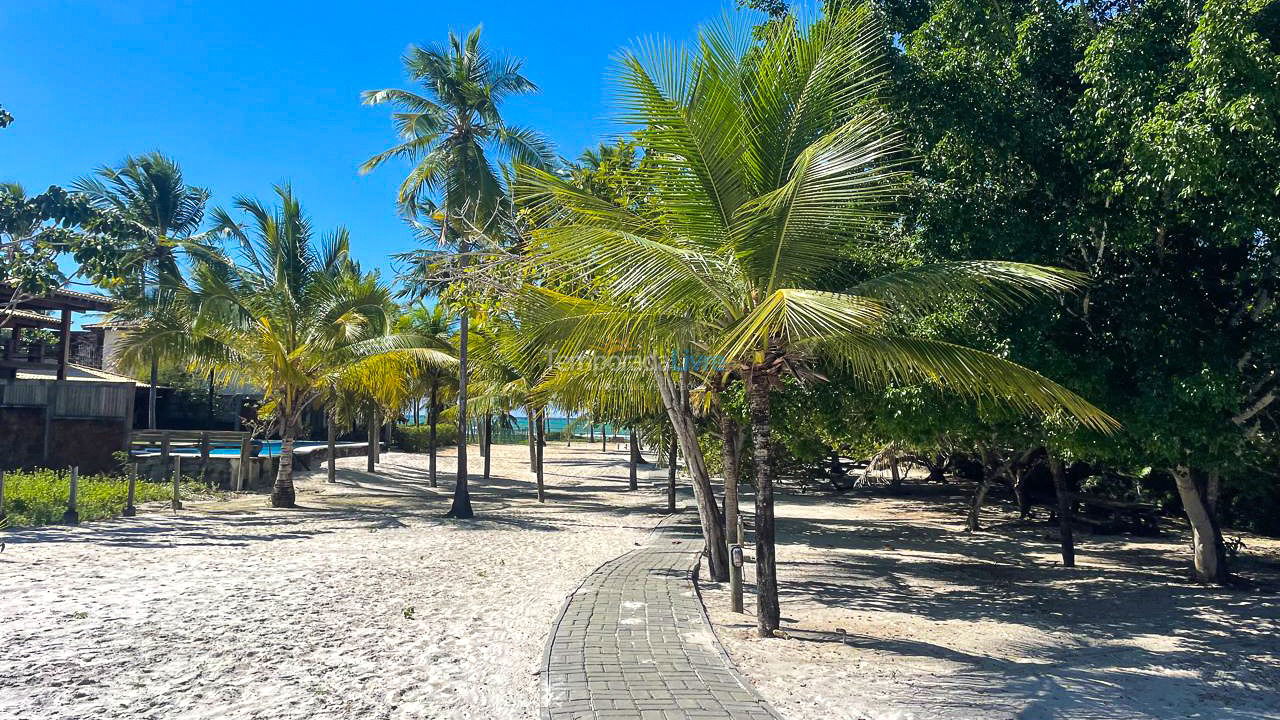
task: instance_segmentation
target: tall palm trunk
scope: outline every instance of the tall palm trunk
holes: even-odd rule
[[[537,432],[535,439],[535,469],[537,489],[537,496],[538,502],[545,502],[544,465],[545,428],[544,419],[544,411],[539,409],[536,422]]]
[[[681,393],[665,368],[655,365],[654,376],[665,408],[676,432],[690,477],[704,540],[709,554],[708,563],[709,574],[714,581],[722,582],[728,579],[728,559],[721,516],[710,480],[704,457],[698,444],[695,422],[688,404],[681,400]]]
[[[429,475],[429,481],[430,487],[437,488],[437,438],[438,406],[438,377],[433,376],[430,393],[429,422],[429,447],[428,451]]]
[[[1226,582],[1229,577],[1225,548],[1221,533],[1210,498],[1209,487],[1198,481],[1190,468],[1183,466],[1173,468],[1175,482],[1192,530],[1194,570],[1196,579],[1202,582],[1221,584]]]
[[[378,441],[377,435],[376,414],[370,410],[366,423],[367,451],[367,472],[372,473],[376,472],[376,444]]]
[[[328,482],[332,483],[336,483],[336,436],[337,432],[335,419],[331,413],[327,413],[327,476]]]
[[[638,490],[638,463],[639,453],[637,436],[633,427],[629,432],[629,490]]]
[[[486,480],[490,478],[490,474],[492,451],[492,415],[486,414],[484,420],[485,425],[484,442],[485,447],[483,476]]]
[[[467,411],[468,393],[468,351],[469,313],[465,308],[460,312],[458,368],[459,378],[457,426],[458,430],[457,461],[457,475],[452,504],[446,517],[465,519],[473,517],[474,513],[471,505],[468,482],[467,445],[466,431],[468,419]],[[460,264],[465,270],[466,264],[467,243],[464,237],[459,243]],[[448,209],[446,205],[441,234],[443,242],[448,224]]]
[[[1057,501],[1062,560],[1064,567],[1075,567],[1075,553],[1072,521],[1073,515],[1074,500],[1063,470],[1061,460],[1050,452],[1048,459]]]
[[[536,473],[537,459],[537,453],[536,451],[537,441],[535,425],[536,419],[536,412],[531,408],[526,408],[527,420],[527,439],[529,459],[529,470]]]
[[[748,396],[751,417],[756,484],[755,499],[756,508],[755,527],[756,549],[757,621],[758,632],[761,637],[772,637],[780,625],[780,612],[776,571],[773,487],[773,469],[771,453],[771,420],[768,378],[764,372],[753,370],[748,379]]]
[[[278,469],[271,497],[272,507],[283,508],[295,507],[296,501],[295,489],[293,482],[293,460],[295,440],[295,429],[290,421],[282,429],[282,441]]]
[[[158,354],[152,353],[151,359],[150,374],[148,392],[148,429],[153,430],[157,429],[157,399],[158,377]]]

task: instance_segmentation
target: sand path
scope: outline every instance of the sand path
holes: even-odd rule
[[[625,451],[602,455],[598,447],[548,447],[549,503],[535,503],[523,446],[495,448],[493,481],[474,481],[475,521],[444,521],[453,466],[449,454],[441,454],[442,488],[426,487],[421,456],[386,454],[378,477],[362,473],[363,458],[344,459],[339,485],[326,485],[318,472],[299,479],[299,510],[265,509],[263,496],[237,496],[228,501],[192,502],[176,516],[154,508],[135,519],[7,532],[8,548],[0,557],[0,716],[10,720],[196,718],[535,718],[540,700],[539,670],[547,633],[564,598],[594,567],[634,547],[662,517],[666,500],[654,490],[626,491]]]

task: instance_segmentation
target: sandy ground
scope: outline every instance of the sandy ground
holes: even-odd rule
[[[361,718],[535,718],[539,699],[538,667],[547,634],[563,599],[598,564],[632,548],[660,518],[666,499],[652,489],[626,493],[626,452],[548,447],[549,503],[536,504],[524,446],[495,448],[493,481],[472,480],[477,520],[446,521],[454,462],[442,453],[440,489],[425,483],[425,457],[387,454],[377,476],[363,474],[364,458],[342,459],[339,485],[327,485],[319,472],[299,478],[299,510],[265,509],[263,495],[193,503],[177,515],[154,508],[135,519],[5,533],[8,546],[0,558],[0,717],[9,720],[76,718]],[[472,447],[473,473],[481,461]]]
[[[746,676],[790,720],[1057,719],[1201,718],[1207,720],[1280,718],[1280,542],[1246,537],[1249,558],[1240,565],[1247,586],[1226,591],[1198,586],[1186,581],[1187,539],[1178,532],[1164,538],[1091,537],[1080,540],[1077,569],[1058,567],[1057,544],[1046,526],[1021,527],[1007,509],[993,508],[985,514],[989,530],[975,534],[963,532],[960,498],[897,498],[851,494],[836,498],[783,496],[778,501],[783,626],[790,639],[757,640],[753,616],[732,614],[725,589],[703,584],[704,597],[726,647]]]

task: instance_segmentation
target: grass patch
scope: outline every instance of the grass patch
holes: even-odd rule
[[[47,525],[61,522],[69,497],[69,474],[46,470],[5,472],[5,486],[4,509],[9,527]],[[81,522],[113,517],[121,514],[125,506],[127,494],[127,479],[119,476],[93,475],[79,477],[77,508]],[[138,480],[135,492],[135,506],[147,502],[172,500],[171,484]],[[184,498],[208,492],[185,480],[181,491]]]

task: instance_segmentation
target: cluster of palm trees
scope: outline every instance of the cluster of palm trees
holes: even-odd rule
[[[901,135],[882,107],[886,36],[867,5],[841,3],[807,28],[792,22],[771,24],[758,36],[726,26],[704,29],[691,50],[652,43],[621,55],[618,71],[619,100],[640,160],[609,147],[566,170],[552,167],[540,137],[501,122],[497,101],[533,89],[515,62],[495,60],[481,51],[478,31],[436,50],[411,49],[404,62],[426,94],[388,89],[367,94],[368,103],[395,102],[402,143],[368,161],[367,169],[399,156],[414,163],[397,199],[409,215],[428,210],[439,225],[440,247],[452,240],[456,251],[446,263],[432,250],[421,263],[460,314],[458,417],[467,409],[468,337],[487,337],[485,353],[501,352],[510,366],[509,386],[529,408],[557,406],[598,416],[636,418],[664,413],[689,469],[714,579],[730,575],[728,546],[741,542],[733,519],[743,447],[749,446],[755,504],[757,619],[761,635],[772,635],[779,621],[774,553],[770,392],[786,377],[817,383],[835,368],[868,383],[921,382],[1035,412],[1062,412],[1103,431],[1115,427],[1112,419],[1075,394],[1031,371],[985,352],[903,333],[909,319],[965,294],[999,305],[1074,289],[1080,278],[1057,269],[996,261],[922,266],[881,278],[849,277],[833,249],[860,239],[872,243],[905,179]],[[725,511],[721,510],[699,441],[700,420],[715,415],[723,449]],[[749,429],[719,409],[721,395],[734,386],[746,391]],[[453,515],[468,516],[465,455],[461,459]],[[468,313],[483,313],[486,333],[468,333]],[[622,352],[633,356],[630,363],[582,362]],[[497,153],[513,163],[509,173],[494,169]]]
[[[410,48],[403,62],[418,90],[385,89],[365,93],[366,104],[393,104],[398,143],[361,166],[367,172],[394,160],[409,161],[396,200],[402,215],[430,240],[431,248],[406,255],[411,270],[404,279],[411,301],[434,295],[434,309],[401,313],[386,283],[351,259],[343,229],[318,240],[289,187],[277,188],[277,206],[237,198],[239,214],[215,210],[213,229],[200,234],[199,191],[171,190],[162,205],[173,215],[146,217],[155,246],[141,249],[135,321],[125,352],[138,361],[178,360],[264,389],[267,414],[285,443],[272,504],[292,506],[291,448],[305,409],[326,406],[332,422],[357,412],[398,412],[412,398],[426,397],[433,428],[447,400],[457,429],[466,429],[471,412],[490,420],[523,409],[536,429],[552,407],[599,421],[639,428],[684,456],[714,579],[737,579],[729,548],[742,543],[737,523],[739,475],[749,466],[755,506],[756,617],[761,635],[772,635],[779,623],[774,543],[771,392],[785,379],[815,384],[835,370],[870,384],[925,383],[1033,412],[1062,413],[1105,431],[1115,422],[1081,398],[1042,376],[986,352],[911,335],[908,321],[962,295],[1000,306],[1074,289],[1080,277],[1057,269],[996,261],[922,266],[878,278],[852,276],[834,249],[855,242],[873,243],[905,178],[901,136],[882,106],[886,35],[866,5],[835,4],[811,26],[773,22],[754,35],[725,25],[703,29],[693,49],[648,44],[622,54],[616,76],[629,139],[586,154],[576,163],[558,163],[540,134],[503,121],[502,102],[535,89],[518,63],[486,53],[478,29],[436,48]],[[147,179],[103,172],[104,181],[81,187],[104,203],[147,193]],[[459,442],[451,517],[472,517],[466,441]],[[721,441],[723,485],[719,497],[700,440],[709,433]],[[726,397],[741,391],[748,401],[746,428],[724,407]],[[540,434],[529,443],[539,499],[544,499]],[[189,258],[183,273],[172,258],[178,249]],[[433,437],[430,482],[436,483]]]

